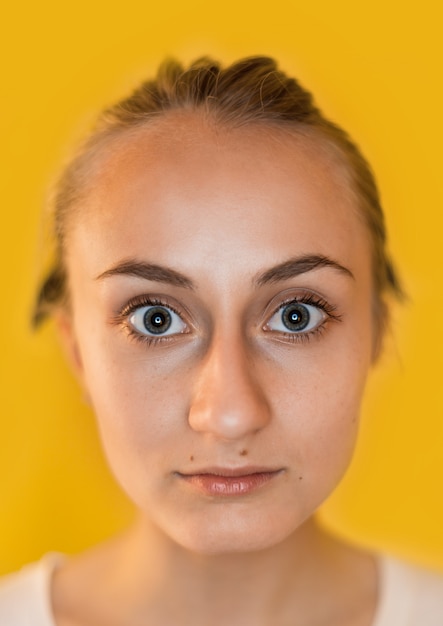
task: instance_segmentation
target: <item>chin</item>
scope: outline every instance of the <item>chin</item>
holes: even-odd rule
[[[242,516],[229,512],[221,512],[217,519],[206,520],[201,518],[197,520],[187,520],[183,517],[183,523],[179,526],[175,525],[162,529],[172,540],[183,548],[192,552],[203,555],[216,555],[246,553],[254,552],[268,549],[282,542],[294,533],[303,523],[306,519],[301,516],[280,515],[277,511],[260,515],[250,516],[251,515]]]

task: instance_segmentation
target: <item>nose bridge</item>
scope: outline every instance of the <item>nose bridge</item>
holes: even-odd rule
[[[241,332],[235,333],[227,331],[215,333],[201,366],[193,392],[188,420],[191,428],[197,431],[211,433],[215,436],[225,439],[240,439],[256,432],[264,427],[270,419],[270,410],[263,390],[259,382],[252,358]]]

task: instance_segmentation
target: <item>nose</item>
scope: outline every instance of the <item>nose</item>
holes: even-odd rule
[[[270,408],[256,375],[253,364],[248,357],[240,340],[225,340],[221,337],[215,339],[202,364],[193,392],[188,418],[190,427],[197,432],[209,433],[221,439],[230,440],[242,439],[263,429],[270,421]]]

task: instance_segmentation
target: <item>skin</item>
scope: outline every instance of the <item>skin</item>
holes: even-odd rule
[[[148,623],[183,624],[288,624],[313,624],[370,625],[374,611],[376,579],[373,559],[326,536],[312,521],[312,514],[337,485],[351,460],[357,434],[359,407],[377,341],[371,305],[372,285],[370,239],[346,182],[343,166],[314,138],[291,135],[276,128],[249,125],[233,130],[222,129],[200,115],[174,113],[114,145],[102,161],[82,208],[71,215],[66,246],[71,306],[59,315],[59,326],[73,366],[94,408],[107,457],[114,474],[141,514],[131,533],[62,568],[54,581],[54,609],[59,624],[135,623],[134,606]],[[263,486],[244,495],[219,497],[203,493],[181,477],[213,467],[280,470]],[[175,333],[149,344],[127,309],[128,302],[141,301],[147,294],[174,310]],[[310,302],[318,327],[297,335],[281,326],[281,306],[293,298]],[[115,267],[129,260],[171,268],[193,283],[192,287],[117,272]],[[325,257],[345,269],[325,265],[268,282],[257,280],[277,265],[308,255]],[[105,598],[112,588],[121,592],[110,615]],[[180,615],[165,614],[173,596]],[[152,563],[157,563],[155,583],[152,578]]]

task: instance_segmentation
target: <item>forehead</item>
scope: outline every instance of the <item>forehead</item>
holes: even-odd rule
[[[278,262],[292,254],[314,253],[337,257],[349,264],[352,256],[370,255],[366,230],[348,181],[348,172],[343,160],[326,142],[312,134],[291,132],[276,126],[252,124],[237,128],[220,127],[212,120],[196,114],[172,113],[144,128],[112,141],[101,157],[89,191],[72,224],[71,238],[80,233],[84,251],[94,246],[98,271],[105,265],[130,256],[142,256],[182,268],[218,256],[221,264],[226,264],[226,254],[235,254],[238,270],[243,263],[248,268],[254,256],[257,265]]]

